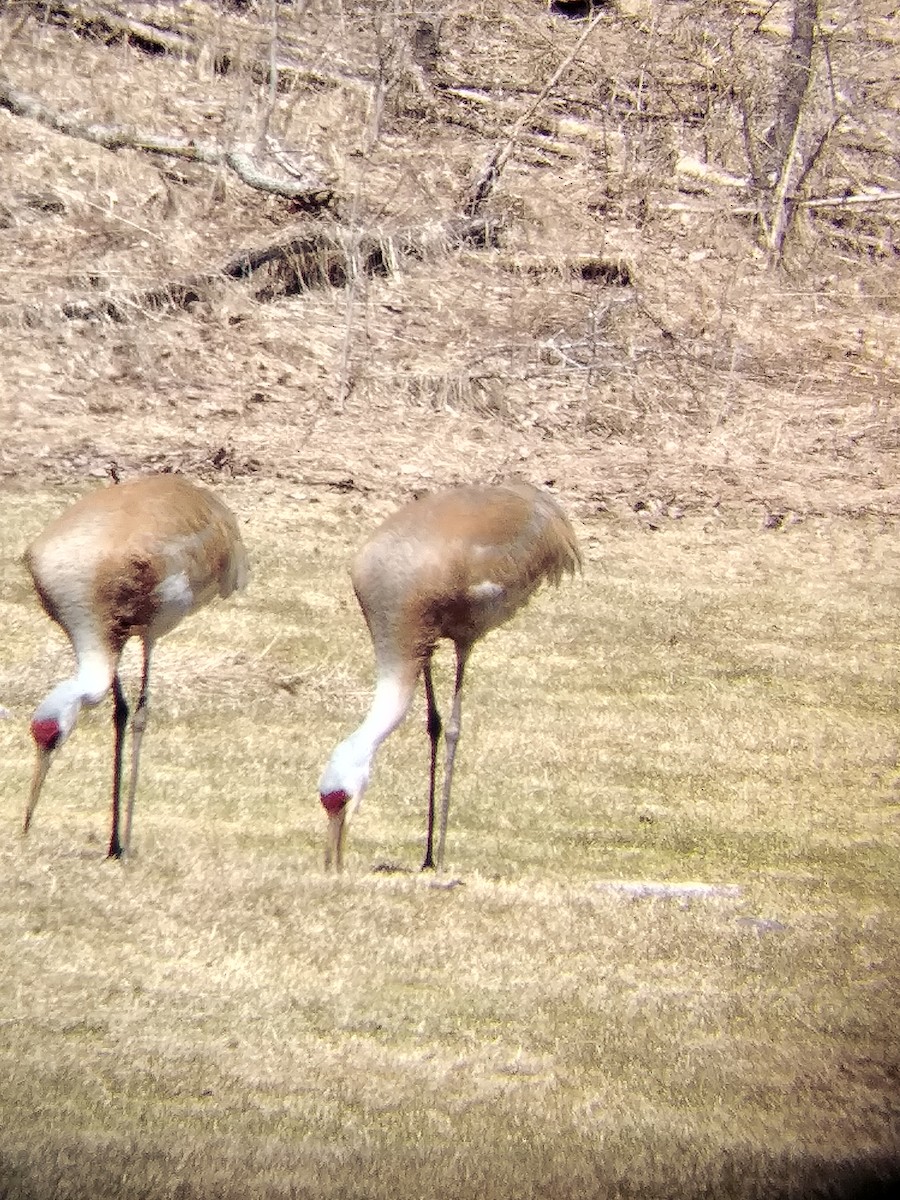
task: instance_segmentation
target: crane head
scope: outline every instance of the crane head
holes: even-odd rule
[[[38,751],[39,755],[49,755],[61,747],[75,727],[83,698],[79,683],[75,680],[67,680],[58,685],[48,694],[35,711],[31,723],[31,732]]]
[[[358,807],[368,784],[374,748],[354,734],[336,747],[320,779],[318,787],[320,801],[328,816],[329,821],[325,857],[326,870],[334,866],[341,871],[344,838],[346,824]]]
[[[350,799],[349,795],[343,788],[325,793],[320,793],[320,801],[328,814],[332,816],[343,811]]]
[[[36,709],[31,724],[31,731],[37,754],[28,803],[25,814],[23,832],[28,832],[41,789],[55,753],[74,729],[81,704],[81,696],[72,681],[66,681],[53,690]]]
[[[52,753],[58,746],[62,738],[62,730],[58,721],[54,718],[35,719],[31,722],[31,730],[34,741],[39,750],[46,754]]]

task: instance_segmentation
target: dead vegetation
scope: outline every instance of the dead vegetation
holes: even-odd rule
[[[243,527],[255,571],[246,594],[210,608],[161,642],[139,794],[134,858],[121,868],[104,860],[111,750],[110,707],[85,713],[51,774],[27,844],[17,837],[31,770],[27,715],[72,659],[14,567],[17,547],[76,487],[5,491],[0,550],[0,702],[15,719],[0,720],[0,799],[7,835],[0,845],[0,937],[8,950],[0,990],[0,1187],[11,1200],[142,1200],[408,1198],[435,1194],[504,1200],[543,1195],[564,1200],[769,1200],[890,1198],[898,1180],[897,1016],[898,648],[893,621],[900,588],[900,548],[893,527],[821,518],[765,534],[689,516],[656,535],[593,519],[576,523],[586,558],[583,579],[539,595],[519,618],[481,643],[466,698],[446,888],[420,875],[428,760],[423,701],[383,749],[339,880],[322,872],[324,821],[314,788],[328,750],[366,710],[372,651],[345,572],[352,548],[382,504],[348,493],[298,490],[248,477],[218,482]],[[453,680],[449,653],[436,679],[443,700]],[[137,683],[140,657],[133,646],[125,681]]]
[[[71,120],[70,137],[21,111],[0,116],[6,170],[0,202],[6,427],[0,471],[15,476],[24,456],[48,477],[103,469],[111,459],[136,467],[187,463],[310,481],[318,474],[396,490],[380,468],[402,442],[411,483],[499,475],[515,467],[551,479],[588,511],[648,504],[686,510],[896,513],[897,273],[896,31],[885,6],[624,4],[597,9],[587,24],[524,1],[497,11],[475,4],[393,12],[377,6],[37,4],[7,3],[0,17],[0,74],[6,94],[24,92]],[[174,143],[312,164],[328,187],[327,208],[297,224],[297,200],[257,192],[215,161],[173,162],[136,138],[148,128]],[[454,235],[482,182],[477,206],[491,232],[474,245]],[[77,129],[93,124],[136,134],[116,149],[83,141]]]

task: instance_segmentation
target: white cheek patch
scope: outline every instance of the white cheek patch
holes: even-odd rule
[[[469,588],[467,593],[473,600],[480,601],[492,601],[498,599],[504,594],[505,590],[503,586],[492,581],[485,581]]]

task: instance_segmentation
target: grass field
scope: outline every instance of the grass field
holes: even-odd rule
[[[0,1200],[891,1200],[900,1194],[900,636],[900,335],[898,25],[894,4],[613,0],[578,22],[542,0],[429,0],[428,4],[0,0],[0,947]],[[495,481],[514,473],[555,489],[577,528],[586,566],[477,646],[468,673],[445,876],[422,875],[427,757],[423,700],[382,749],[338,879],[322,870],[326,822],[315,788],[330,749],[358,723],[371,698],[373,655],[346,571],[356,546],[386,512],[417,489]],[[40,610],[19,558],[31,536],[112,468],[123,477],[170,469],[215,487],[238,515],[253,564],[249,590],[196,616],[158,644],[130,860],[108,862],[111,705],[84,714],[48,777],[28,839],[19,836],[33,760],[28,720],[41,698],[72,670],[69,646]],[[453,656],[443,652],[439,679],[446,698]],[[140,656],[130,647],[124,673],[133,688]]]
[[[427,746],[422,702],[381,751],[370,791],[350,831],[346,874],[326,877],[321,866],[325,822],[314,787],[328,752],[366,710],[372,673],[370,646],[346,576],[348,558],[382,508],[325,491],[316,501],[237,481],[219,489],[241,519],[255,574],[247,593],[188,622],[159,645],[131,861],[107,862],[110,706],[85,714],[50,775],[27,842],[17,834],[31,769],[28,715],[51,684],[69,672],[69,647],[39,610],[17,556],[74,489],[6,490],[0,496],[0,705],[2,848],[0,1024],[0,1194],[7,1200],[53,1197],[310,1197],[725,1197],[892,1196],[900,1184],[898,988],[898,739],[900,544],[890,523],[814,518],[776,530],[693,516],[658,530],[600,518],[576,524],[586,557],[584,577],[547,593],[475,651],[466,699],[445,877],[420,875]],[[711,890],[640,891],[613,882],[712,884]]]

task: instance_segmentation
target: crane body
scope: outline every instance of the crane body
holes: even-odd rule
[[[128,851],[142,735],[147,721],[151,654],[156,641],[216,596],[226,597],[247,584],[247,557],[234,516],[216,496],[178,476],[163,474],[132,480],[87,494],[59,515],[28,547],[24,559],[45,612],[67,633],[76,657],[76,674],[58,684],[37,707],[30,724],[38,755],[23,827],[27,834],[42,786],[53,757],[74,729],[81,706],[97,706],[112,688],[115,740],[112,815],[109,856],[117,858]],[[119,662],[125,643],[134,635],[142,639],[143,667],[139,697],[132,721],[132,759],[124,836],[120,838],[119,827],[123,739],[130,712],[119,678]]]
[[[570,523],[553,497],[529,484],[517,481],[495,486],[454,488],[410,501],[385,520],[356,558],[350,575],[370,633],[375,654],[377,679],[371,707],[361,725],[336,747],[320,779],[319,794],[329,820],[325,867],[341,867],[346,823],[358,806],[368,783],[376,750],[408,713],[420,674],[424,678],[431,757],[424,869],[443,865],[454,763],[461,722],[461,695],[466,666],[474,643],[524,606],[542,582],[556,583],[581,565],[581,556]],[[431,663],[436,643],[443,638],[455,644],[456,670],[451,715],[444,730],[435,699]],[[436,859],[434,851],[435,794],[439,740],[444,732],[445,761]]]

